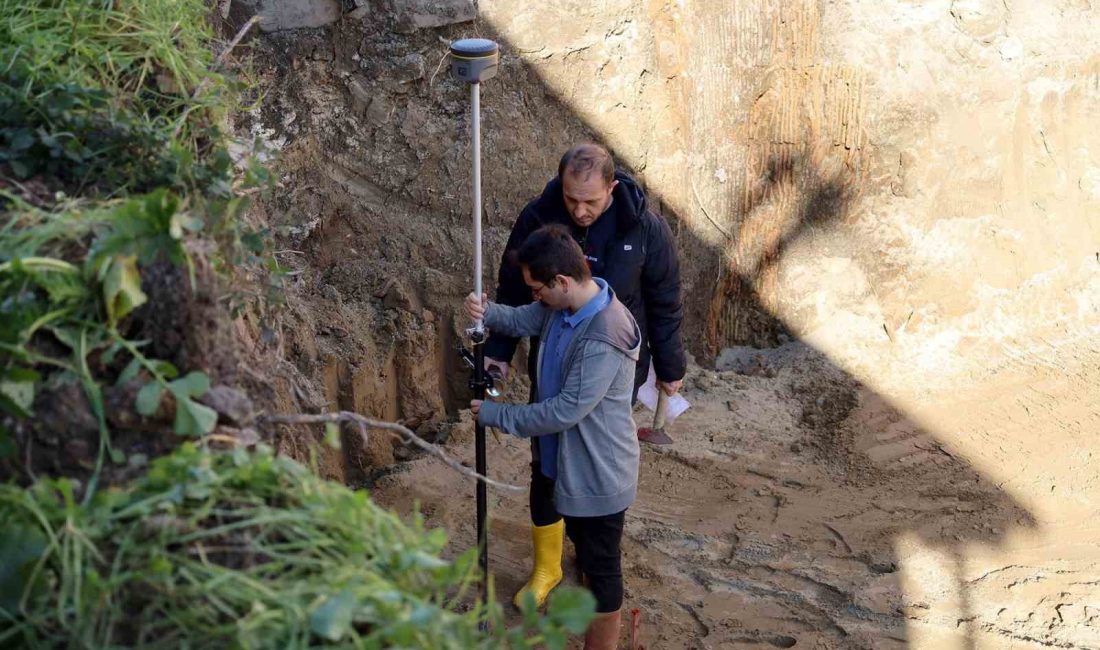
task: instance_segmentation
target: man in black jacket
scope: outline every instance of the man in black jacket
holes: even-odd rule
[[[528,202],[513,227],[498,274],[497,303],[519,307],[534,300],[520,270],[511,258],[531,232],[546,224],[565,224],[583,250],[594,277],[603,278],[633,315],[642,333],[643,343],[635,374],[635,392],[646,380],[652,357],[658,388],[671,396],[679,390],[687,366],[680,332],[683,318],[678,258],[670,230],[664,219],[647,208],[645,193],[627,173],[616,170],[608,150],[596,144],[579,144],[563,154],[556,177],[547,184],[540,197]],[[514,598],[517,607],[524,591],[531,591],[540,607],[562,576],[561,562],[563,522],[553,505],[554,481],[542,474],[539,461],[540,445],[533,442],[532,485],[530,496],[535,562],[531,578]],[[486,368],[505,377],[519,339],[492,334],[486,346]],[[537,367],[538,339],[532,339],[528,367],[530,374]],[[531,376],[533,396],[535,379]]]

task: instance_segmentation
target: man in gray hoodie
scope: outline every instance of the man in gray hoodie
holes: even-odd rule
[[[542,342],[537,362],[538,402],[520,405],[474,400],[470,406],[481,425],[493,426],[520,437],[538,437],[541,477],[553,483],[554,505],[574,546],[587,585],[596,598],[598,615],[585,636],[585,649],[616,648],[620,624],[623,593],[620,545],[626,509],[633,503],[637,489],[639,449],[632,413],[634,373],[641,346],[641,333],[632,315],[603,280],[592,276],[582,251],[564,226],[552,225],[535,230],[517,251],[516,260],[536,302],[520,307],[506,307],[471,294],[466,301],[466,312],[472,319],[483,318],[491,330],[510,336],[539,336]],[[553,582],[561,580],[560,568]]]

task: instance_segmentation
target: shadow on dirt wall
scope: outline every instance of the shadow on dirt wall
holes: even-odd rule
[[[925,546],[949,557],[958,617],[968,648],[976,645],[975,608],[962,567],[968,545],[998,546],[1013,529],[1035,527],[1033,516],[977,469],[945,450],[936,433],[927,430],[816,351],[812,354],[822,370],[819,382],[811,382],[803,396],[805,418],[817,439],[806,441],[837,482],[851,484],[853,490],[881,490],[888,495],[891,478],[904,475],[910,498],[914,490],[931,505],[927,510],[899,510],[881,519],[879,529],[866,534],[868,548],[842,538],[830,554],[839,559],[856,556],[877,558],[864,567],[876,586],[875,600],[889,605],[884,611],[854,602],[850,593],[825,583],[813,589],[792,588],[776,602],[806,620],[826,619],[833,623],[820,632],[841,648],[857,642],[845,627],[878,628],[870,637],[908,645],[906,599],[899,576],[895,541],[902,537],[917,539]],[[808,153],[765,161],[758,197],[783,184],[794,188],[802,198],[777,231],[753,251],[756,261],[734,272],[723,251],[697,237],[685,217],[660,200],[660,182],[646,188],[672,226],[685,266],[687,334],[692,349],[702,358],[724,346],[775,339],[786,331],[757,293],[761,274],[772,272],[783,262],[785,251],[813,227],[831,225],[842,228],[841,217],[853,199],[844,178],[822,172]],[[528,182],[498,200],[486,192],[487,248],[487,286],[491,287],[504,237],[524,198],[535,194],[554,170],[554,161],[569,141],[600,134],[576,115],[534,68],[514,60],[501,75],[523,75],[528,83],[539,83],[547,102],[524,112],[521,123],[486,123],[484,136],[493,148],[486,172],[501,166],[524,166]],[[441,315],[440,334],[434,342],[444,401],[452,411],[468,398],[464,374],[450,351],[457,328],[452,315],[463,290],[461,280],[420,297],[397,299]],[[454,241],[466,228],[463,160],[469,148],[457,147],[457,167],[442,181],[458,185],[448,200],[457,206],[441,221]],[[349,192],[342,209],[382,210],[368,205],[419,204],[425,209],[439,208],[432,198],[417,199],[406,189],[373,187],[378,196],[363,207],[364,199]],[[873,459],[855,451],[858,441],[887,439],[913,451],[897,459]],[[495,102],[529,102],[529,96],[518,99],[506,79],[489,81],[483,95],[483,110],[492,111]],[[412,266],[418,263],[415,242],[408,250],[397,242],[376,252],[390,264]],[[731,341],[728,330],[708,326],[722,310],[733,310],[750,331]],[[753,598],[755,577],[727,563],[725,583]],[[466,268],[465,249],[456,244],[451,250],[433,250],[432,255],[455,258],[445,262],[459,278]],[[509,140],[494,137],[494,129],[528,129],[531,141],[509,151]],[[777,616],[773,629],[760,631],[766,638],[798,640],[789,622]],[[727,219],[734,243],[741,237],[740,229],[759,206],[750,201],[745,212]],[[835,512],[826,509],[814,515],[824,530],[848,514],[839,502]],[[441,30],[424,39],[465,37],[470,31],[460,26]],[[337,230],[316,253],[359,226],[330,224],[324,227]],[[675,623],[687,638],[699,632],[687,613]],[[463,89],[453,87],[443,98],[427,97],[435,103],[464,101]],[[481,23],[478,35],[498,40],[507,54],[512,46]],[[360,266],[345,269],[351,283],[367,281]],[[842,407],[824,413],[818,396],[833,391],[828,402]],[[717,265],[722,265],[725,281],[713,282]],[[397,320],[396,328],[415,325],[410,319]],[[395,416],[383,406],[373,416]],[[532,148],[542,151],[534,161],[527,158]],[[440,137],[463,137],[461,130]],[[375,299],[388,294],[374,290]]]

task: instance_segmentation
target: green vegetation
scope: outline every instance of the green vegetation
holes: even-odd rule
[[[87,497],[92,495],[105,458],[121,463],[123,454],[111,446],[105,417],[102,384],[145,380],[135,407],[143,416],[156,412],[163,394],[170,391],[177,404],[174,429],[181,436],[210,433],[217,414],[195,401],[210,385],[200,368],[183,375],[170,361],[148,358],[141,350],[148,342],[128,338],[126,318],[148,300],[141,283],[142,270],[157,262],[192,267],[188,240],[214,241],[210,263],[229,278],[243,265],[259,267],[277,282],[278,266],[263,254],[263,234],[246,228],[238,218],[246,202],[241,190],[266,184],[268,172],[252,160],[233,165],[221,125],[247,86],[216,69],[204,3],[197,0],[0,0],[0,206],[5,220],[0,233],[0,414],[18,418],[31,417],[36,391],[47,380],[80,382],[100,427],[100,452]],[[0,423],[0,456],[16,450],[10,431]]]
[[[0,486],[0,552],[6,559],[0,570],[0,621],[7,617],[12,625],[0,634],[0,643],[32,648],[145,646],[298,648],[330,643],[359,648],[492,648],[565,647],[565,632],[582,633],[595,606],[589,593],[560,589],[545,618],[528,609],[521,625],[505,631],[498,607],[456,612],[476,574],[476,549],[449,563],[438,558],[446,540],[441,530],[425,531],[418,519],[409,526],[373,505],[366,495],[318,478],[299,464],[263,449],[255,453],[209,454],[187,443],[172,454],[155,460],[145,477],[123,490],[104,490],[88,505],[78,505],[68,479],[42,481],[29,490]],[[489,619],[492,636],[478,631],[478,621]]]
[[[322,480],[289,459],[274,457],[270,450],[215,452],[205,446],[218,414],[197,401],[211,384],[203,368],[181,367],[146,353],[151,346],[136,333],[152,291],[146,281],[154,268],[180,269],[194,287],[198,259],[236,286],[246,271],[262,283],[229,294],[231,308],[259,309],[277,296],[279,268],[265,251],[266,233],[244,225],[245,196],[270,184],[269,172],[252,160],[233,160],[223,125],[251,89],[220,66],[204,0],[0,0],[0,468],[18,468],[43,396],[63,385],[79,386],[100,433],[94,468],[78,477],[40,477],[29,486],[0,485],[0,647],[305,647],[310,646],[468,648],[564,646],[566,632],[580,632],[592,616],[593,602],[585,592],[561,589],[545,618],[528,608],[519,627],[505,630],[499,606],[474,603],[469,587],[476,568],[472,551],[449,563],[438,558],[446,538],[379,510],[364,493]],[[184,444],[128,484],[101,486],[110,464],[141,465],[112,443],[104,388],[140,384],[132,409],[145,417],[158,412],[167,393],[176,409],[170,428]],[[28,483],[34,473],[26,466],[18,477]]]
[[[226,168],[215,153],[223,144],[218,128],[234,103],[226,98],[239,88],[225,76],[213,71],[212,35],[204,20],[206,9],[202,2],[161,0],[0,0],[0,151],[0,159],[22,181],[43,174],[54,189],[64,189],[69,195],[138,193],[165,186],[184,190],[190,179],[208,186],[227,179]],[[191,178],[198,167],[200,179]]]

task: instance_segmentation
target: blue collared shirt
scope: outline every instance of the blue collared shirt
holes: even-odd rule
[[[602,278],[593,278],[600,288],[600,292],[572,315],[566,309],[554,313],[546,336],[542,343],[542,359],[538,376],[538,391],[539,401],[546,401],[558,395],[562,389],[565,354],[579,326],[600,312],[610,304],[611,296],[607,283]],[[555,480],[557,473],[558,434],[543,435],[538,438],[540,462],[540,469],[543,475]]]

